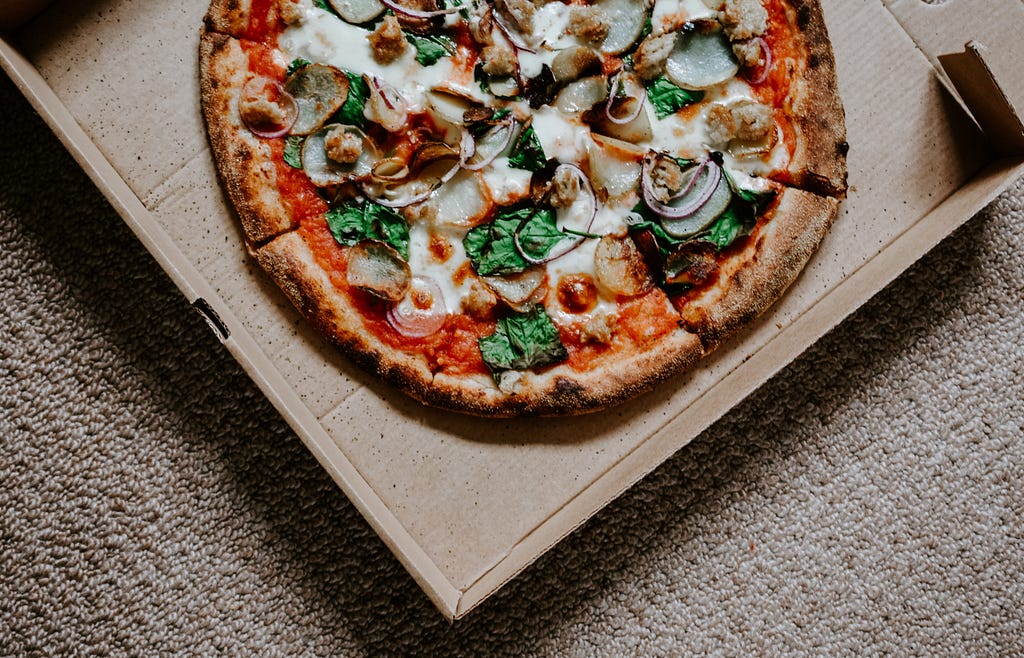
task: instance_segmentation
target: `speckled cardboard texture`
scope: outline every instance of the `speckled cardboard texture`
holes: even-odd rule
[[[840,87],[847,113],[851,191],[837,222],[803,275],[773,309],[707,360],[648,395],[604,413],[570,419],[496,420],[470,418],[425,408],[364,374],[316,336],[246,254],[236,220],[217,182],[198,107],[197,68],[198,31],[206,0],[167,4],[108,0],[88,2],[61,0],[13,36],[13,42],[144,206],[141,219],[178,251],[210,292],[207,301],[236,331],[227,343],[447,616],[463,614],[744,397],[981,206],[1019,171],[1019,163],[996,164],[983,136],[938,80],[932,63],[880,0],[824,0],[836,53]]]

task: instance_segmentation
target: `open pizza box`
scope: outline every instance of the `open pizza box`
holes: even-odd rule
[[[851,192],[834,227],[801,277],[766,315],[693,370],[633,402],[599,414],[567,419],[488,420],[430,410],[360,372],[320,339],[247,256],[238,224],[217,181],[200,114],[197,79],[198,31],[208,0],[156,3],[125,0],[9,0],[0,12],[9,29],[0,44],[0,62],[149,250],[446,617],[460,618],[761,385],[1024,173],[1024,69],[1019,33],[1024,27],[1024,4],[1019,0],[822,0],[837,59],[840,90],[847,110]]]

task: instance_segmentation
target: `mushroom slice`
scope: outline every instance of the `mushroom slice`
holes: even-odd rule
[[[338,111],[347,99],[349,90],[349,80],[345,73],[335,67],[328,65],[315,63],[306,65],[293,73],[285,80],[285,89],[295,100],[299,109],[299,114],[290,132],[295,135],[308,135],[320,129],[334,113]]]
[[[403,298],[411,285],[411,272],[408,264],[394,248],[383,242],[375,240],[363,240],[348,249],[346,276],[349,285],[391,302],[397,302]]]

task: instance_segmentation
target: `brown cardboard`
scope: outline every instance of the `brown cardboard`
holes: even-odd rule
[[[237,224],[216,180],[199,112],[196,83],[198,30],[207,0],[172,3],[60,0],[0,46],[1,62],[188,298],[210,317],[220,337],[444,614],[462,616],[550,547],[721,416],[973,214],[1024,171],[1021,159],[998,159],[978,128],[948,93],[937,75],[937,57],[915,44],[911,34],[927,32],[931,14],[895,13],[892,6],[921,0],[823,0],[836,52],[840,87],[847,109],[851,192],[838,221],[803,275],[772,310],[697,368],[631,404],[603,413],[574,419],[490,421],[428,410],[358,371],[310,330],[246,255]],[[998,43],[982,24],[961,42]],[[989,15],[1019,0],[986,0]]]

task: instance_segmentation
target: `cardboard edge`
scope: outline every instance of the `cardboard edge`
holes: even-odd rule
[[[584,524],[597,513],[685,446],[737,404],[723,404],[717,393],[722,390],[741,391],[744,399],[773,377],[882,290],[958,228],[966,223],[1024,175],[1024,158],[1000,158],[991,162],[962,187],[886,245],[879,254],[862,265],[767,343],[629,453],[596,478],[560,509],[521,540],[499,561],[462,592],[456,608],[456,619],[463,617],[548,550]],[[682,414],[687,414],[687,423],[681,420]]]
[[[127,225],[187,299],[207,320],[213,332],[291,426],[297,435],[443,615],[450,620],[454,620],[461,594],[400,523],[326,432],[314,416],[233,314],[227,310],[216,292],[200,275],[154,221],[146,221],[149,211],[92,141],[35,68],[4,37],[0,35],[0,65]]]

